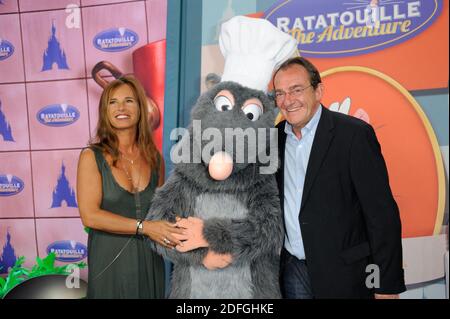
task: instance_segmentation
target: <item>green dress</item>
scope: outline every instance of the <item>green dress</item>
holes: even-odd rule
[[[164,298],[165,275],[163,258],[153,251],[144,236],[130,235],[121,235],[90,229],[88,239],[88,287],[87,298]],[[137,217],[135,195],[121,187],[116,181],[109,166],[100,150],[92,148],[95,154],[97,165],[102,177],[102,200],[100,208],[125,217],[136,219],[144,219],[150,206],[158,181],[158,170],[154,170],[148,185],[139,195],[141,204],[141,213]]]

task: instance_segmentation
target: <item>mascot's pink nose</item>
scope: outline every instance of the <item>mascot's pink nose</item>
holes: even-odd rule
[[[210,175],[213,179],[218,180],[225,180],[231,175],[233,167],[233,158],[227,153],[222,151],[214,154],[211,158],[208,169]]]

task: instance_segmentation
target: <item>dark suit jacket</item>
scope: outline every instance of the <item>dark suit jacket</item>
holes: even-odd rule
[[[387,170],[374,130],[370,125],[358,119],[322,108],[322,114],[315,134],[307,169],[299,218],[306,258],[313,292],[316,298],[372,298],[374,293],[394,294],[405,291],[404,276],[402,266],[401,225],[398,208],[390,189]],[[286,136],[284,131],[285,120],[277,125],[279,135],[280,167],[277,175],[281,204],[284,213],[284,159]],[[380,270],[380,288],[370,289],[366,288],[366,278],[375,272],[366,272],[366,266],[372,263],[378,265]]]

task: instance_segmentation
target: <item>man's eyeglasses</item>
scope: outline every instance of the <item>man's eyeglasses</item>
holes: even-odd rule
[[[283,102],[286,96],[287,95],[288,95],[292,98],[298,98],[302,96],[303,96],[305,90],[312,86],[313,85],[309,85],[309,86],[302,88],[301,87],[297,87],[293,89],[288,92],[280,91],[275,91],[273,94],[273,96],[276,102],[279,104]]]

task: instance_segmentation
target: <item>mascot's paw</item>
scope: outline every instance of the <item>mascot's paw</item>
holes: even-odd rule
[[[180,252],[185,252],[199,248],[205,247],[209,246],[208,242],[204,239],[203,234],[203,225],[204,223],[202,219],[194,217],[189,217],[187,218],[183,218],[177,219],[176,227],[184,228],[184,233],[188,239],[183,241],[181,245],[176,246],[176,249]]]
[[[232,263],[233,259],[231,254],[222,254],[216,253],[210,250],[209,249],[207,254],[204,258],[202,263],[205,267],[206,268],[210,270],[220,269],[224,268],[228,266]]]

